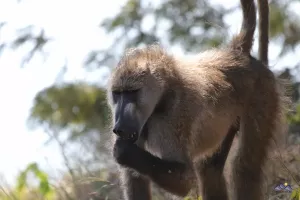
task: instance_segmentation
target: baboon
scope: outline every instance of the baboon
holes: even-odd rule
[[[267,53],[262,50],[267,49],[268,39],[263,33],[266,29],[261,29],[259,61],[250,55],[256,23],[256,12],[253,0],[241,0],[243,15],[243,23],[240,33],[231,40],[230,45],[205,51],[192,58],[180,58],[170,55],[158,45],[152,45],[145,48],[128,50],[120,61],[116,69],[111,75],[107,92],[107,98],[112,110],[114,139],[113,156],[121,168],[125,199],[132,200],[150,200],[149,180],[173,194],[184,197],[195,185],[205,200],[229,199],[223,174],[223,168],[235,133],[240,129],[239,140],[240,144],[232,167],[235,199],[254,200],[263,200],[262,179],[262,168],[267,155],[268,147],[272,140],[280,131],[280,127],[285,125],[284,116],[285,109],[284,96],[279,83],[272,72],[267,68]],[[262,19],[263,4],[268,0],[259,0],[260,21],[269,19]]]

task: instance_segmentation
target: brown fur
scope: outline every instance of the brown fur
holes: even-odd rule
[[[244,12],[250,12],[245,14],[242,30],[227,47],[220,49],[214,49],[206,51],[192,58],[177,58],[167,53],[159,45],[154,45],[141,49],[132,49],[126,52],[111,77],[108,92],[109,101],[113,109],[110,95],[112,91],[123,91],[137,89],[141,89],[139,104],[144,110],[137,113],[150,113],[147,119],[148,134],[145,143],[145,149],[151,153],[163,159],[180,161],[186,163],[190,168],[189,176],[190,180],[185,183],[191,188],[195,180],[193,176],[197,177],[197,187],[202,186],[202,193],[205,199],[219,199],[212,197],[212,193],[217,193],[217,189],[222,190],[226,189],[223,182],[222,173],[211,170],[203,172],[198,164],[200,159],[213,154],[226,136],[228,130],[236,121],[237,117],[241,117],[241,132],[239,137],[240,143],[233,165],[233,178],[235,199],[263,200],[263,196],[261,187],[262,179],[262,167],[266,158],[268,147],[274,137],[281,131],[280,127],[285,125],[284,117],[285,107],[283,93],[273,73],[259,61],[250,56],[255,25],[255,8],[252,1],[242,1]],[[147,107],[147,102],[152,102],[150,107]],[[203,190],[204,184],[208,186]],[[247,16],[252,19],[247,21]]]

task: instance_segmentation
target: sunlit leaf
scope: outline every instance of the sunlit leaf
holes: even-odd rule
[[[291,196],[290,195],[291,200],[300,200],[300,188],[297,188],[293,190]]]
[[[18,177],[17,182],[17,190],[20,194],[25,188],[26,187],[28,187],[27,181],[27,177],[28,173],[33,173],[40,183],[39,186],[39,190],[38,190],[41,195],[45,197],[48,196],[48,197],[52,195],[53,192],[50,186],[47,174],[40,170],[37,164],[38,163],[30,163],[26,168],[26,169],[22,171]]]

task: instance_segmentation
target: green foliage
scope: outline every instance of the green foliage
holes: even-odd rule
[[[290,200],[300,200],[300,188],[297,188],[293,190],[290,198],[292,199]]]
[[[270,37],[273,38],[279,38],[283,39],[282,48],[280,55],[282,56],[289,52],[289,50],[294,50],[297,45],[299,44],[300,40],[300,28],[299,23],[300,21],[299,16],[292,12],[288,9],[289,5],[292,2],[286,1],[287,2],[276,1],[272,1],[270,4]]]
[[[80,82],[82,83],[72,83],[52,86],[43,90],[37,94],[34,100],[34,104],[31,110],[29,121],[33,125],[44,125],[49,128],[57,130],[61,130],[66,128],[70,129],[73,134],[72,136],[75,137],[92,130],[104,130],[108,122],[110,114],[106,101],[106,94],[104,90],[98,86]]]
[[[270,11],[270,23],[269,21],[270,29],[270,37],[276,37],[280,35],[284,32],[284,23],[283,23],[286,17],[287,17],[283,9],[280,8],[277,4],[273,3],[271,3],[269,7]]]
[[[296,107],[296,108],[295,112],[288,115],[288,119],[290,123],[300,125],[300,105],[299,103]]]
[[[117,59],[120,55],[116,53],[116,49],[124,48],[136,46],[141,46],[155,42],[159,42],[165,46],[174,45],[180,45],[185,51],[194,52],[211,47],[219,46],[223,42],[230,38],[227,29],[227,25],[224,21],[224,17],[236,10],[239,6],[237,0],[237,7],[226,9],[221,5],[212,4],[207,1],[187,0],[189,1],[171,0],[161,1],[154,3],[147,0],[142,1],[132,0],[128,0],[117,15],[112,18],[105,19],[101,25],[108,33],[117,35],[114,43],[108,49],[97,51],[101,56],[95,56],[96,50],[87,59],[87,64],[95,62],[102,64],[110,64],[112,58]],[[299,16],[289,10],[289,6],[293,1],[284,1],[274,0],[270,2],[270,40],[281,38],[276,42],[281,41],[282,49],[280,56],[284,55],[292,50],[299,44],[300,38]],[[147,20],[147,26],[143,25]],[[151,24],[151,20],[156,21]]]
[[[19,192],[19,196],[21,194],[25,187],[28,187],[27,181],[27,177],[30,172],[34,174],[39,181],[39,185],[38,190],[40,194],[44,197],[49,198],[53,196],[53,191],[50,185],[47,174],[40,170],[37,164],[35,163],[30,163],[25,170],[21,172],[18,178],[17,183],[17,191]]]
[[[214,6],[207,1],[188,0],[188,1],[175,0],[169,1],[163,1],[154,3],[146,0],[142,1],[134,0],[128,0],[117,15],[115,17],[106,19],[101,23],[101,27],[105,29],[110,34],[117,34],[115,41],[110,47],[104,51],[99,51],[103,57],[99,60],[98,58],[96,61],[102,64],[106,62],[108,58],[112,57],[116,58],[121,55],[116,54],[115,50],[120,48],[120,44],[125,44],[121,48],[140,46],[157,42],[167,45],[171,44],[175,45],[177,44],[184,48],[189,49],[189,51],[198,51],[198,50],[213,46],[219,46],[229,34],[226,31],[226,26],[223,20],[224,16],[232,11],[231,9],[227,10],[222,5]],[[93,53],[86,59],[91,63]],[[149,22],[146,28],[144,25],[145,21]],[[161,33],[162,29],[164,33]]]

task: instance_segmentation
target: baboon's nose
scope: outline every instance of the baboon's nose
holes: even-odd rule
[[[124,123],[120,123],[120,121],[117,121],[117,122],[114,127],[113,130],[114,133],[118,136],[124,138],[126,138],[129,133],[130,130],[128,130],[127,126],[124,125]]]
[[[115,134],[121,137],[123,136],[125,132],[122,130],[118,128],[114,128],[113,131]]]
[[[128,126],[122,125],[121,127],[120,123],[116,123],[112,131],[118,136],[124,139],[129,140],[136,141],[138,137],[138,135],[136,131],[134,131],[134,129]]]

